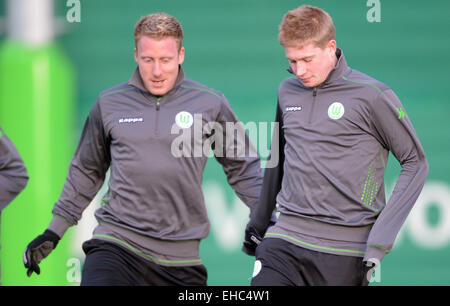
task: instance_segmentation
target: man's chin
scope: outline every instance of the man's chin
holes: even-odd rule
[[[305,87],[312,88],[318,86],[316,85],[320,85],[316,83],[318,82],[310,81],[304,81],[300,80]]]
[[[152,95],[158,96],[162,96],[166,94],[169,91],[165,88],[150,88],[149,91]]]

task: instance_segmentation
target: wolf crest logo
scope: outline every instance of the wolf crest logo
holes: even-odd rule
[[[335,120],[340,119],[343,115],[345,111],[344,106],[339,102],[335,102],[331,104],[328,109],[328,115],[331,119]]]
[[[179,112],[175,117],[175,121],[178,126],[183,129],[186,129],[191,127],[193,123],[193,116],[189,112],[183,111],[181,112]]]

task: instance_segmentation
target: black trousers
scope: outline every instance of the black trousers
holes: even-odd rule
[[[363,257],[343,256],[314,251],[300,247],[281,239],[275,238],[264,238],[256,250],[256,258],[254,275],[251,282],[251,286],[367,286],[369,282],[366,277],[368,270],[363,263]]]
[[[101,240],[92,239],[83,243],[83,249],[86,255],[85,262],[83,268],[81,286],[206,286],[207,276],[206,268],[202,265],[190,266],[164,266],[156,264],[124,248],[109,242]]]

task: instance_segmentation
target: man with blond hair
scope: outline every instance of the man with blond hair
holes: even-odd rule
[[[368,285],[373,268],[391,250],[396,236],[419,195],[427,177],[428,167],[424,152],[403,106],[392,90],[384,84],[347,66],[343,51],[336,46],[334,25],[330,16],[323,9],[305,5],[288,12],[284,17],[279,29],[279,40],[284,49],[290,66],[289,70],[294,76],[283,81],[279,87],[276,120],[281,128],[273,136],[279,146],[271,148],[271,155],[279,154],[279,166],[265,171],[260,202],[252,213],[251,219],[247,227],[243,249],[247,254],[256,256],[252,285]],[[385,199],[384,176],[389,150],[401,164],[402,170],[387,205]],[[275,225],[269,227],[270,217],[277,202],[280,215]]]
[[[205,143],[216,134],[222,134],[227,123],[238,123],[233,111],[222,93],[186,78],[181,65],[184,61],[183,32],[180,23],[172,16],[162,13],[156,13],[144,17],[136,24],[134,33],[135,43],[134,56],[138,66],[129,81],[101,92],[87,119],[61,195],[53,210],[53,218],[47,230],[30,243],[24,254],[24,260],[28,275],[41,272],[37,264],[53,250],[68,228],[78,223],[82,213],[102,186],[106,172],[110,168],[109,188],[102,201],[102,205],[95,214],[99,224],[94,231],[92,239],[83,244],[86,258],[83,268],[81,285],[207,285],[207,273],[199,254],[199,241],[208,235],[210,226],[205,206],[201,185],[203,172],[207,159],[206,154],[179,154],[178,147],[185,146],[183,150],[192,143]],[[244,132],[243,139],[235,139],[229,135],[227,144],[220,149],[218,142],[213,142],[215,157],[224,169],[229,183],[243,202],[251,208],[258,200],[262,179],[259,157],[255,154],[244,155],[220,154],[238,144],[245,144],[245,152],[255,152]],[[200,134],[190,133],[194,125],[194,118],[199,118],[200,123],[214,122],[219,126],[213,130],[204,129]],[[177,143],[179,136],[172,131],[182,131],[188,141]]]

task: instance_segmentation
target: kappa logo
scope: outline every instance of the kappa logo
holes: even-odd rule
[[[189,112],[183,111],[181,112],[179,112],[175,117],[175,121],[178,126],[183,129],[186,129],[191,127],[193,123],[193,116]]]
[[[143,122],[143,118],[141,117],[137,117],[139,118],[120,118],[119,120],[119,124],[128,123],[132,123]]]
[[[398,119],[402,119],[405,118],[406,115],[404,110],[402,109],[404,108],[398,107],[400,108],[396,108],[396,109],[398,113]]]
[[[286,112],[290,112],[301,111],[302,109],[302,107],[300,106],[287,106],[285,110]]]
[[[331,104],[328,109],[328,115],[331,119],[336,120],[341,118],[344,114],[345,110],[343,104],[342,104],[339,102],[335,102]]]

